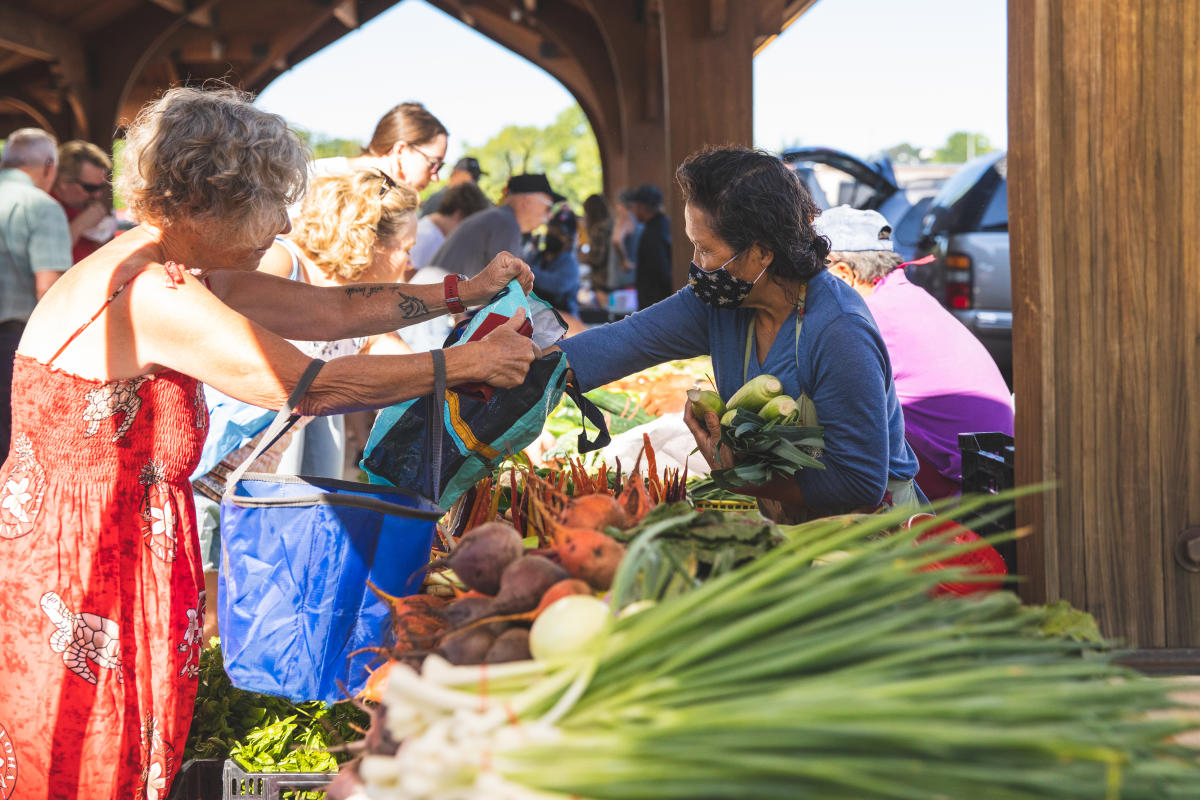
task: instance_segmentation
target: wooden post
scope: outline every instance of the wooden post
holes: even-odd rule
[[[1021,544],[1021,557],[1032,580],[1026,590],[1030,600],[1063,597],[1095,614],[1104,633],[1143,648],[1194,648],[1200,645],[1200,575],[1179,567],[1173,553],[1179,533],[1200,523],[1200,233],[1200,48],[1200,0],[1153,3],[1125,0],[1060,3],[1055,0],[1009,0],[1009,188],[1013,302],[1018,484],[1056,481],[1057,490],[1019,504],[1018,521],[1035,529]]]
[[[682,202],[673,180],[674,169],[691,153],[706,145],[738,144],[751,145],[753,140],[753,56],[758,28],[758,10],[761,0],[745,0],[723,19],[724,29],[714,30],[711,4],[690,0],[663,0],[663,21],[667,122],[667,162],[671,178],[663,188],[672,225],[672,256],[675,285],[680,288],[686,281],[691,248],[685,234]]]

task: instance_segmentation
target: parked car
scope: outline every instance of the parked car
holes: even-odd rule
[[[922,220],[929,205],[941,184],[941,178],[917,180],[901,186],[890,159],[880,156],[865,160],[835,149],[820,147],[803,147],[782,152],[781,157],[800,177],[821,209],[844,204],[860,209],[871,209],[880,212],[892,225],[895,250],[908,260],[912,257],[920,237]]]
[[[927,265],[912,265],[907,268],[909,279],[927,289],[978,337],[993,357],[1010,387],[1012,383],[1012,316],[1006,170],[1006,152],[999,151],[984,155],[967,163],[944,183],[923,217],[921,233],[916,246],[916,259],[931,254],[936,259]]]

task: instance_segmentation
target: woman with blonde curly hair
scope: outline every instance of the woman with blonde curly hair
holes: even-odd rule
[[[285,206],[303,193],[307,179],[304,149],[281,118],[261,111],[235,90],[172,89],[144,109],[130,127],[123,156],[122,195],[143,224],[108,243],[62,276],[34,310],[17,351],[13,381],[13,443],[0,473],[0,640],[5,667],[0,687],[0,736],[4,737],[6,770],[16,770],[20,797],[164,798],[180,763],[193,708],[205,602],[189,477],[196,464],[209,423],[200,382],[262,408],[280,408],[313,360],[288,340],[333,340],[377,335],[443,314],[449,302],[442,286],[401,286],[391,283],[315,286],[256,271],[277,235],[289,231]],[[431,392],[434,380],[431,355],[355,355],[333,358],[326,364],[297,408],[302,415],[324,415],[388,405]],[[483,340],[448,349],[443,356],[449,384],[477,380],[508,387],[521,383],[538,348],[517,332],[522,314]],[[462,303],[483,302],[515,277],[528,289],[533,275],[519,259],[502,253],[478,276],[457,288]]]
[[[291,234],[277,239],[258,267],[261,271],[315,286],[331,287],[362,283],[404,283],[411,274],[409,251],[415,241],[419,198],[414,190],[373,169],[355,173],[317,177],[311,184]],[[206,592],[214,591],[220,554],[219,493],[230,464],[241,463],[259,431],[265,429],[275,414],[236,400],[210,386],[204,391],[210,412],[210,430],[197,468],[193,475]],[[258,469],[273,463],[277,473],[342,478],[346,438],[343,415],[331,415],[309,419],[269,450]],[[324,360],[361,353],[404,354],[413,352],[395,332],[329,341],[292,341],[304,353]],[[211,620],[205,634],[216,635],[215,620]]]

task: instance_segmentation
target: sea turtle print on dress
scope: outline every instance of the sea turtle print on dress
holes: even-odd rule
[[[178,517],[174,497],[164,477],[164,469],[160,461],[152,460],[144,465],[139,476],[139,482],[145,487],[140,514],[140,523],[143,541],[148,549],[163,561],[173,561],[176,557],[177,536],[176,531]]]
[[[11,469],[7,476],[0,476],[0,537],[10,539],[21,537],[31,532],[42,507],[46,486],[45,471],[35,458],[32,445],[28,436],[22,432],[13,439],[13,457],[10,461]]]
[[[48,641],[52,650],[63,655],[63,661],[70,670],[90,683],[95,684],[99,681],[88,662],[93,660],[99,667],[116,670],[119,681],[121,664],[118,624],[113,621],[89,612],[75,613],[70,610],[56,592],[48,591],[41,597],[41,607],[57,628]]]
[[[141,376],[132,379],[113,381],[87,392],[85,396],[86,406],[82,417],[88,424],[84,434],[85,439],[98,433],[101,421],[120,413],[124,414],[123,420],[112,437],[112,441],[116,442],[126,435],[142,405],[142,399],[138,393],[139,388],[154,376]]]

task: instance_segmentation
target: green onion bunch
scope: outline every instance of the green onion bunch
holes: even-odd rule
[[[939,537],[918,541],[926,526],[884,536],[902,520],[894,513],[844,527],[842,520],[818,521],[789,531],[789,541],[759,559],[637,613],[619,618],[589,650],[561,662],[476,668],[428,667],[422,676],[406,673],[389,691],[389,726],[406,737],[396,756],[369,757],[361,767],[369,797],[494,798],[572,797],[600,799],[817,798],[821,800],[1044,800],[1048,798],[1167,800],[1200,797],[1200,771],[1195,752],[1171,741],[1191,726],[1163,683],[1114,665],[1111,648],[1040,634],[1046,611],[1022,607],[1012,594],[931,598],[940,581],[973,579],[966,571],[920,569],[972,548]],[[849,555],[817,566],[821,556],[837,550]],[[960,513],[978,510],[981,501],[969,501]]]

